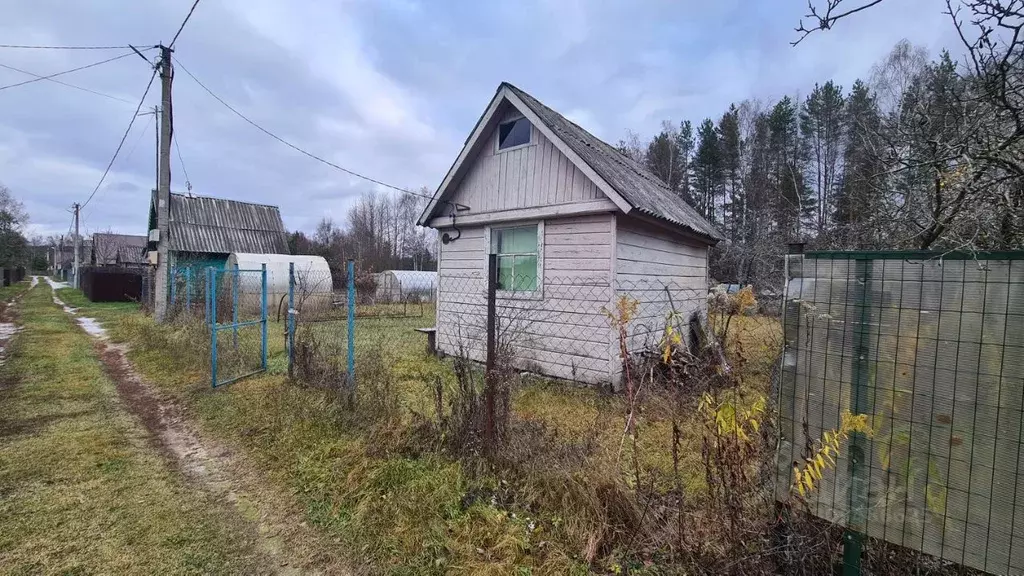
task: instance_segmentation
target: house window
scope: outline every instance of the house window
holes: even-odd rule
[[[515,147],[525,145],[530,143],[531,133],[531,125],[527,119],[523,117],[508,122],[500,123],[498,133],[498,150],[504,150]]]
[[[536,291],[538,284],[538,225],[492,229],[492,252],[497,255],[498,275],[498,289],[516,292]]]

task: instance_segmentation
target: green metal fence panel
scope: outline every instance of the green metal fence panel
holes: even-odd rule
[[[844,412],[868,414],[872,435],[853,434],[838,461],[805,499],[811,513],[860,533],[914,549],[963,565],[995,573],[1024,573],[1024,483],[1020,483],[1024,398],[1024,252],[977,254],[972,258],[920,253],[829,253],[789,256],[784,325],[786,344],[778,393],[780,444],[776,493],[778,500],[789,500],[793,465],[807,445],[839,426]]]

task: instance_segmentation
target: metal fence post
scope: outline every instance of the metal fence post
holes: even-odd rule
[[[210,276],[212,276],[211,309],[211,384],[214,389],[217,385],[217,360],[218,334],[216,318],[217,311],[216,308],[216,287],[217,283],[216,276],[217,270],[210,268]]]
[[[262,348],[261,352],[262,356],[261,368],[267,371],[268,363],[268,322],[267,299],[267,283],[268,279],[267,272],[267,266],[264,262],[261,267],[262,290],[261,299],[262,331]]]
[[[186,295],[185,293],[186,304],[185,308],[187,312],[191,312],[192,281],[191,267],[187,267],[185,270],[185,283]]]
[[[488,266],[486,292],[487,299],[486,334],[485,394],[485,408],[486,412],[485,429],[485,451],[489,454],[493,451],[495,444],[495,399],[496,327],[496,297],[497,255],[492,253],[488,257]]]
[[[232,311],[233,333],[233,346],[236,351],[238,347],[238,333],[239,281],[240,273],[238,264],[236,263],[233,270],[232,287]]]
[[[289,262],[289,269],[288,304],[286,323],[288,367],[288,374],[289,378],[294,378],[293,359],[294,342],[295,334],[294,301],[294,283],[295,279],[294,272],[294,262]]]
[[[177,271],[176,267],[172,266],[169,271],[169,308],[173,311],[176,299],[176,283]]]
[[[205,305],[204,312],[205,316],[204,320],[208,325],[212,325],[211,302],[212,296],[212,287],[213,283],[211,277],[212,268],[208,266],[205,270],[205,291],[204,298],[205,296],[204,305]]]
[[[355,273],[354,260],[350,258],[347,262],[347,288],[348,286],[347,302],[347,383],[349,390],[349,403],[354,401],[356,383],[355,378],[355,308],[356,304]]]
[[[870,409],[867,389],[869,385],[870,369],[868,361],[870,343],[871,269],[873,263],[869,260],[860,258],[855,261],[855,297],[857,301],[855,309],[859,317],[854,330],[854,349],[852,371],[851,407],[854,414],[868,414]],[[849,454],[850,489],[849,498],[849,522],[844,535],[843,576],[857,576],[861,575],[862,535],[866,530],[866,511],[868,503],[868,486],[865,477],[865,438],[863,433],[855,432],[851,434]]]

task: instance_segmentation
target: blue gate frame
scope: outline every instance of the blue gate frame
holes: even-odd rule
[[[210,335],[211,365],[211,386],[215,388],[233,383],[243,379],[266,371],[268,364],[268,292],[266,263],[258,270],[241,270],[236,266],[232,269],[219,269],[211,267],[206,269],[206,315]],[[217,336],[221,330],[230,329],[233,333],[233,346],[238,347],[238,330],[242,327],[261,325],[261,359],[260,368],[249,373],[233,377],[223,381],[218,380]],[[257,273],[261,274],[261,296],[260,319],[239,322],[239,279],[241,273]],[[231,322],[221,323],[217,321],[217,289],[219,285],[218,274],[230,274],[232,299]]]

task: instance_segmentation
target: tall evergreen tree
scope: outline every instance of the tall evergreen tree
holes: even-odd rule
[[[722,161],[718,135],[713,121],[708,118],[703,121],[699,127],[697,135],[698,142],[693,164],[694,182],[694,197],[699,211],[712,223],[718,223],[718,217],[716,208],[722,185]]]
[[[644,158],[644,162],[648,168],[672,189],[688,200],[692,200],[690,194],[690,164],[693,151],[693,140],[692,127],[689,121],[683,121],[677,129],[668,122],[663,123],[661,132],[653,138],[647,147]]]
[[[744,210],[745,196],[742,184],[741,167],[742,142],[740,133],[738,109],[733,103],[720,119],[716,130],[719,142],[722,173],[724,188],[723,192],[724,196],[722,219],[728,237],[734,241],[741,237],[742,215]]]
[[[875,97],[864,82],[856,80],[846,101],[843,120],[846,137],[843,155],[843,174],[838,189],[833,220],[840,228],[840,240],[842,247],[863,249],[876,246],[878,239],[874,231],[878,214],[881,210],[882,192],[885,180],[885,169],[878,153],[879,148],[878,135],[881,125],[881,116]]]
[[[806,150],[802,145],[799,132],[797,119],[798,115],[797,106],[787,95],[773,106],[768,118],[772,179],[774,190],[775,223],[786,241],[804,238],[803,219],[814,213],[815,206],[811,192],[806,185],[802,168]]]
[[[834,193],[838,180],[843,140],[843,113],[844,99],[841,87],[829,80],[823,85],[816,85],[806,99],[800,114],[800,130],[805,148],[805,172],[809,185],[814,188],[816,209],[813,224],[818,237],[827,232],[834,209]]]

